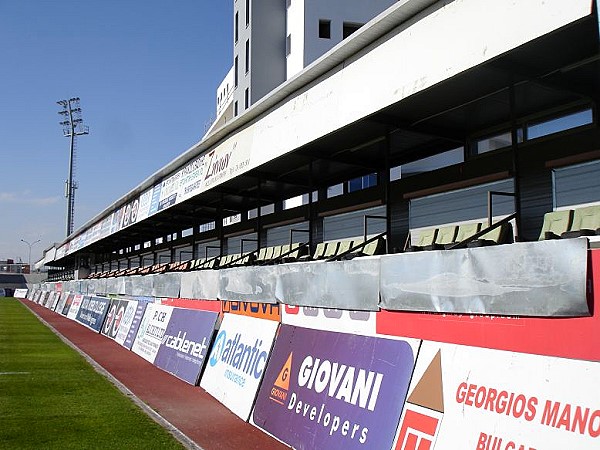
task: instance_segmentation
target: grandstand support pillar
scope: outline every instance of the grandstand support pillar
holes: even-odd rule
[[[220,255],[223,255],[225,250],[224,246],[225,242],[224,234],[223,221],[223,207],[222,209],[223,201],[223,194],[220,194],[220,200],[219,205],[217,211],[217,216],[215,219],[215,227],[217,231],[217,235],[219,240],[219,249]]]
[[[383,201],[385,206],[386,226],[386,253],[391,253],[392,245],[391,239],[392,237],[391,211],[390,180],[390,155],[391,145],[390,130],[386,128],[385,141],[383,142],[384,148],[384,166],[383,171],[380,171],[380,182],[383,188]]]
[[[195,260],[200,258],[198,258],[197,244],[196,237],[199,232],[200,228],[199,224],[198,226],[193,226],[193,230],[191,238],[191,249],[192,247],[191,254],[191,260]]]
[[[257,242],[257,248],[261,249],[262,243],[262,238],[261,240],[262,230],[262,216],[261,209],[262,185],[262,180],[259,176],[257,182],[257,205],[258,203],[257,212],[256,222]]]
[[[521,221],[521,200],[520,177],[519,146],[519,138],[517,124],[516,99],[514,83],[511,83],[509,90],[509,105],[510,113],[511,131],[512,153],[512,168],[514,180],[515,208],[516,217],[515,218],[517,234],[516,235],[516,241],[520,241],[522,232]]]

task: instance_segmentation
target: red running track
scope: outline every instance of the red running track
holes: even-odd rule
[[[196,386],[192,386],[165,372],[108,338],[87,328],[82,325],[31,301],[22,300],[23,304],[49,324],[59,333],[113,376],[137,397],[201,448],[208,450],[239,450],[243,449],[270,450],[288,449],[290,448],[239,418],[201,388]]]

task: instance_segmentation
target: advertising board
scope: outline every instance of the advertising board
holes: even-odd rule
[[[141,356],[149,362],[154,363],[155,358],[160,346],[172,313],[173,307],[152,303],[147,305],[135,339],[131,348],[132,351]]]
[[[14,296],[16,298],[26,298],[28,293],[28,289],[24,289],[20,288],[19,289],[15,289]]]
[[[483,450],[596,449],[600,440],[600,393],[597,388],[600,371],[599,363],[429,342],[423,342],[398,430],[395,450],[415,450],[423,448],[442,450],[452,448]]]
[[[229,313],[264,319],[277,321],[277,322],[281,321],[281,304],[277,303],[263,303],[239,301],[222,301],[222,311],[225,313]]]
[[[273,321],[232,314],[224,314],[223,320],[212,347],[208,363],[206,367],[200,384],[206,391],[217,399],[242,419],[248,420],[270,353],[277,328],[279,324]]]
[[[61,294],[59,301],[54,309],[57,313],[62,313],[63,310],[67,300],[70,294],[70,292],[66,291]]]
[[[112,300],[101,331],[102,334],[111,338],[115,340],[118,332],[128,304],[127,300],[113,299]]]
[[[174,308],[160,347],[154,361],[154,365],[193,385],[197,383],[207,355],[218,314],[215,312]]]
[[[98,332],[100,332],[110,304],[110,299],[105,297],[99,297],[93,296],[91,297],[84,297],[76,317],[76,320],[86,326]]]
[[[83,303],[84,295],[78,294],[73,297],[70,307],[67,312],[67,318],[74,320],[76,320],[82,301]],[[88,296],[84,296],[88,298],[90,297]]]
[[[255,406],[252,419],[256,425],[294,448],[311,449],[391,449],[414,367],[419,341],[413,340],[398,340],[316,330],[286,325],[282,325],[279,332]]]
[[[161,298],[161,304],[182,308],[191,309],[195,309],[207,311],[211,311],[219,313],[221,312],[221,302],[217,300],[203,300],[184,298]]]
[[[309,328],[324,330],[334,330],[338,332],[366,335],[375,335],[376,331],[376,313],[371,311],[361,311],[321,308],[316,307],[287,305],[282,305],[282,323]]]
[[[70,292],[62,308],[56,311],[62,314],[62,315],[67,316],[73,302],[74,296],[75,298],[75,294],[71,293]]]
[[[127,305],[115,339],[117,343],[130,350],[138,330],[147,305],[148,303],[131,300],[127,300]]]

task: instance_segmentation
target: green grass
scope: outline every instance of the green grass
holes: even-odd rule
[[[106,379],[98,373],[75,351],[65,344],[16,299],[4,299],[0,300],[0,449],[167,449],[179,449],[184,448],[170,434],[147,416]]]

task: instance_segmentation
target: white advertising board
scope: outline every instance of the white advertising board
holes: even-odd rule
[[[173,307],[152,303],[147,306],[134,342],[132,346],[131,350],[148,361],[153,363],[162,341],[162,339],[168,325],[173,309]]]
[[[598,449],[600,444],[600,392],[597,387],[600,376],[600,363],[429,342],[422,343],[397,434],[396,450],[415,450],[423,448],[442,450],[450,448],[485,450]]]
[[[15,289],[14,296],[16,298],[26,298],[28,290],[26,289]]]
[[[297,326],[327,331],[332,331],[371,336],[376,335],[376,313],[372,311],[360,311],[333,309],[314,307],[306,307],[291,305],[282,305],[282,323]]]
[[[222,323],[212,348],[200,385],[203,388],[241,418],[247,421],[249,417],[253,404],[269,358],[278,324],[278,322],[233,314],[225,314]]]
[[[123,345],[126,339],[134,319],[137,308],[138,302],[133,300],[128,300],[124,313],[121,320],[117,334],[114,340],[121,345]]]
[[[69,309],[67,316],[70,319],[75,320],[79,311],[82,302],[84,297],[84,296],[79,294],[74,296],[73,300]]]

